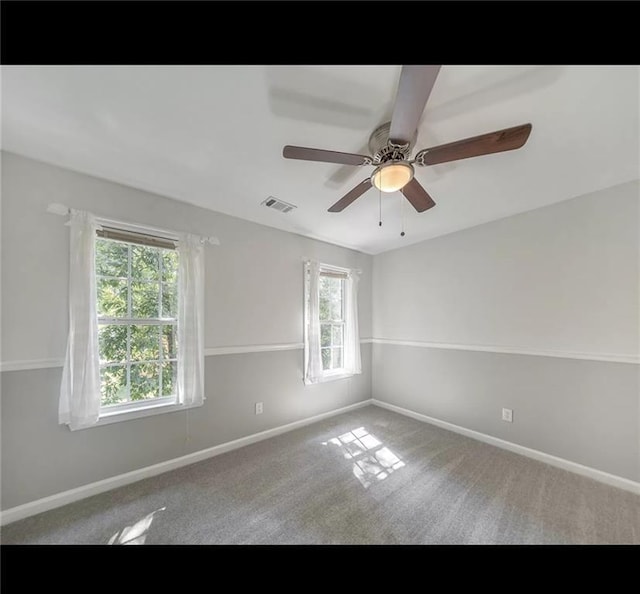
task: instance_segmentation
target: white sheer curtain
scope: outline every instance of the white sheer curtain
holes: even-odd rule
[[[91,213],[71,209],[69,224],[70,229],[69,312],[69,330],[65,360],[60,391],[59,410],[59,423],[68,425],[71,430],[79,429],[93,425],[98,421],[101,398],[100,385],[98,330],[96,307],[95,255],[94,249],[96,230],[100,227]]]
[[[202,405],[204,400],[204,246],[200,237],[189,234],[180,234],[178,244],[179,261],[178,280],[178,368],[177,387],[178,401],[182,404],[192,406]]]
[[[344,361],[345,372],[351,374],[361,374],[361,358],[360,341],[358,319],[358,295],[359,275],[358,271],[353,270],[348,273],[346,281],[345,302],[345,328]]]
[[[311,384],[316,383],[322,379],[322,366],[320,342],[319,299],[320,264],[316,261],[310,261],[305,263],[306,302],[305,306],[307,310],[305,332],[305,369],[304,380],[305,384]]]

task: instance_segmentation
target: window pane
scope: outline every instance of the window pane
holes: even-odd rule
[[[138,364],[132,364],[130,375],[131,381],[130,392],[132,401],[154,398],[159,395],[159,371],[160,365],[156,363],[140,363]]]
[[[128,244],[100,239],[96,239],[96,274],[104,276],[127,277],[128,269]]]
[[[162,395],[167,396],[174,395],[176,392],[177,363],[177,362],[167,362],[162,364]]]
[[[162,316],[175,319],[177,315],[177,285],[179,252],[173,250],[96,238],[96,272],[98,317],[150,319]],[[125,325],[100,323],[99,328],[99,343],[101,366],[101,406],[108,406],[124,402],[152,399],[162,395],[169,396],[176,393],[177,357],[177,324],[131,324]],[[160,363],[161,354],[164,361]]]
[[[326,347],[331,346],[331,324],[321,324],[321,347]]]
[[[120,366],[112,366],[101,369],[101,405],[106,406],[116,404],[127,401],[126,368],[125,364]]]
[[[342,302],[339,300],[335,300],[331,302],[331,311],[330,315],[332,320],[342,320]]]
[[[319,305],[319,317],[320,321],[331,320],[331,308],[329,300],[320,298]]]
[[[149,282],[144,283],[132,281],[131,285],[132,295],[132,309],[131,316],[134,318],[155,318],[159,317],[159,283]]]
[[[128,305],[128,291],[127,280],[120,280],[99,278],[97,282],[97,310],[99,316],[116,317],[126,317]]]
[[[100,362],[102,363],[126,361],[127,355],[127,326],[113,325],[99,325],[98,330],[98,334],[100,357]]]
[[[177,302],[177,286],[174,284],[163,283],[162,288],[163,293],[162,298],[162,318],[176,318],[178,305]]]
[[[131,247],[132,252],[131,273],[133,279],[142,279],[159,281],[159,248],[133,244]]]
[[[163,358],[167,359],[177,358],[177,325],[164,325],[162,328],[162,342]]]
[[[331,363],[331,349],[329,348],[323,348],[321,349],[322,361],[322,366],[323,370],[325,370],[330,369]]]
[[[332,278],[331,281],[331,298],[332,302],[340,302],[342,299],[342,287],[343,283],[342,279]]]
[[[130,356],[132,361],[146,361],[159,359],[159,335],[160,327],[154,325],[146,326],[138,325],[140,326],[131,325],[131,351]]]
[[[343,344],[343,333],[344,327],[341,325],[332,325],[332,345],[339,346]]]
[[[163,268],[162,281],[170,283],[177,283],[178,255],[177,250],[160,250],[162,257]]]
[[[320,275],[319,280],[319,294],[321,299],[329,300],[331,291],[330,287],[331,279],[328,277]]]
[[[332,284],[336,279],[329,278],[321,275],[319,281],[319,320],[331,320],[331,304]]]
[[[332,369],[338,369],[343,367],[343,351],[342,347],[332,348],[333,354]]]
[[[320,320],[338,320],[342,319],[343,280],[339,278],[329,277],[321,275],[319,287],[320,305]]]

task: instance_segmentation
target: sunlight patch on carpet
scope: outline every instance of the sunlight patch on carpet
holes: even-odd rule
[[[166,509],[166,507],[163,507],[150,513],[132,525],[124,528],[115,533],[109,540],[108,544],[139,545],[144,544],[150,527],[153,521],[155,514]]]
[[[333,445],[340,448],[345,459],[353,461],[353,474],[366,489],[375,482],[383,480],[396,470],[405,466],[404,462],[378,439],[363,427],[359,427],[322,443],[326,445]]]

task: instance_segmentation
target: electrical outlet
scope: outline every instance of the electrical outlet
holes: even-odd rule
[[[513,413],[512,409],[504,408],[502,410],[502,420],[508,422],[512,422],[513,420]]]
[[[258,415],[263,413],[263,404],[262,402],[258,402],[256,403],[255,404],[255,414]]]

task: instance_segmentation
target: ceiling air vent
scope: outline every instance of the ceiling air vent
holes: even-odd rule
[[[296,208],[296,206],[279,200],[272,196],[267,197],[261,204],[281,212],[287,213]]]

